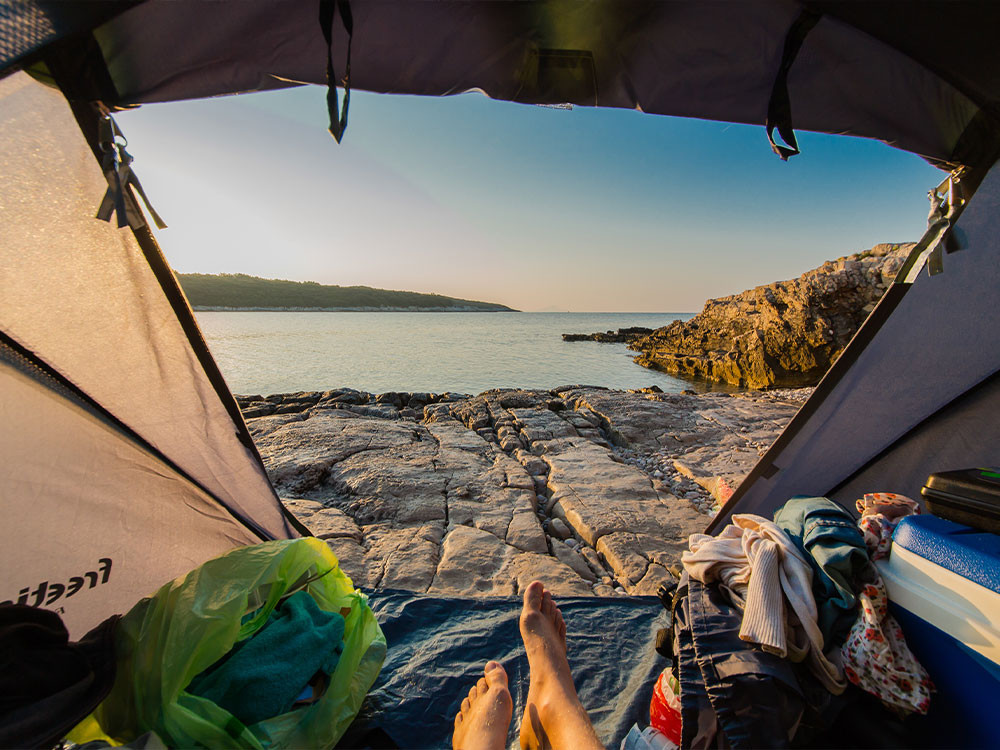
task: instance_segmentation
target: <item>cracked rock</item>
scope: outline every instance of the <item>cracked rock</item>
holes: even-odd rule
[[[711,501],[738,483],[798,408],[806,394],[796,390],[732,396],[623,392],[584,386],[558,388],[559,401],[548,391],[497,390],[474,396],[397,393],[374,395],[343,389],[325,392],[238,397],[268,472],[286,507],[319,537],[324,538],[356,585],[371,588],[397,588],[460,596],[514,595],[532,580],[541,578],[554,593],[611,596],[617,587],[632,594],[653,593],[686,545],[687,534],[704,530]],[[287,414],[263,413],[284,406],[295,408]]]

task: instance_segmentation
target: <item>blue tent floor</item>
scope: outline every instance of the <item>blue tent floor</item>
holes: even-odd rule
[[[389,644],[385,663],[357,718],[341,742],[340,747],[364,746],[363,736],[375,728],[383,730],[400,748],[450,748],[454,716],[472,684],[481,676],[484,664],[494,658],[507,669],[515,714],[508,736],[508,747],[518,747],[519,723],[527,697],[529,670],[518,628],[519,598],[464,599],[435,597],[396,591],[369,591],[370,602]],[[667,614],[656,597],[569,598],[557,600],[566,621],[568,656],[580,699],[589,714],[604,745],[617,747],[633,722],[648,723],[649,702],[654,681],[669,662],[653,649],[657,630],[667,626]]]

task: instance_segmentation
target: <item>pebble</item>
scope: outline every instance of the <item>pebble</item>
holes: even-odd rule
[[[571,531],[564,521],[558,518],[554,518],[549,521],[548,527],[552,534],[553,534],[564,540],[572,536],[572,532]]]

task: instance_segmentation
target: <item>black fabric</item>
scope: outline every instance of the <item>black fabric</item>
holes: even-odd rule
[[[104,0],[74,0],[70,3],[63,0],[8,0],[0,3],[0,77],[14,71],[28,56],[47,45],[78,33],[87,32],[111,18],[127,10],[142,0],[118,0],[111,2]]]
[[[685,578],[679,590],[675,618],[676,673],[681,686],[682,748],[845,748],[901,748],[925,746],[920,717],[910,717],[904,722],[872,696],[850,684],[841,696],[832,696],[804,666],[762,651],[738,639],[742,615],[720,588]]]
[[[490,659],[500,661],[508,673],[515,714],[507,740],[516,746],[519,723],[527,696],[529,670],[518,628],[520,599],[456,599],[397,592],[370,592],[370,603],[387,638],[387,659],[354,724],[339,744],[343,747],[364,746],[366,733],[379,727],[402,748],[449,748],[454,718],[462,701]],[[653,650],[656,632],[666,624],[667,614],[656,597],[556,599],[567,622],[568,657],[580,699],[590,715],[602,744],[617,747],[633,723],[649,724],[649,702],[655,680],[669,662]]]
[[[0,747],[48,747],[59,739],[94,708],[109,692],[115,677],[114,631],[119,615],[106,619],[77,642],[70,642],[66,628],[56,612],[19,604],[0,605]]]
[[[791,26],[786,37],[781,63],[778,70],[768,105],[767,119],[765,124],[768,139],[775,154],[785,161],[790,157],[800,153],[793,128],[791,106],[788,90],[788,75],[806,37],[819,21],[822,14],[806,8],[796,19]],[[776,142],[773,135],[775,128],[788,146],[782,146]]]
[[[137,228],[145,226],[145,219],[134,207],[134,202],[125,203],[125,192],[131,187],[134,198],[143,202],[158,228],[163,229],[167,226],[152,206],[138,178],[131,169],[132,157],[125,149],[127,142],[119,127],[109,114],[102,118],[100,130],[101,136],[102,168],[109,183],[109,187],[96,214],[96,218],[110,222],[113,214],[117,214],[117,224],[120,229],[127,225]]]
[[[351,45],[353,34],[353,18],[348,0],[320,0],[319,19],[327,50],[326,79],[328,88],[327,97],[328,112],[330,120],[329,131],[340,144],[347,125],[350,97],[351,57]],[[338,11],[348,38],[344,82],[345,93],[342,112],[339,105],[337,90],[337,81],[333,59],[333,42],[334,22]]]
[[[702,695],[707,696],[728,746],[735,748],[788,747],[806,709],[806,701],[792,662],[748,645],[738,637],[742,615],[718,588],[691,579],[688,583],[688,594],[678,613],[678,633],[683,653],[680,676],[683,726],[682,746],[690,748],[694,739],[694,730],[705,707]],[[685,701],[684,696],[691,692],[696,698]]]

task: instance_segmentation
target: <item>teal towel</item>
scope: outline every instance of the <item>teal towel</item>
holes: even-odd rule
[[[187,689],[189,693],[211,700],[247,725],[287,713],[303,690],[318,671],[330,675],[335,669],[342,651],[345,621],[341,614],[322,611],[307,592],[301,591],[287,598],[282,605],[272,613],[263,627],[250,638],[235,645],[228,655],[194,678]]]

